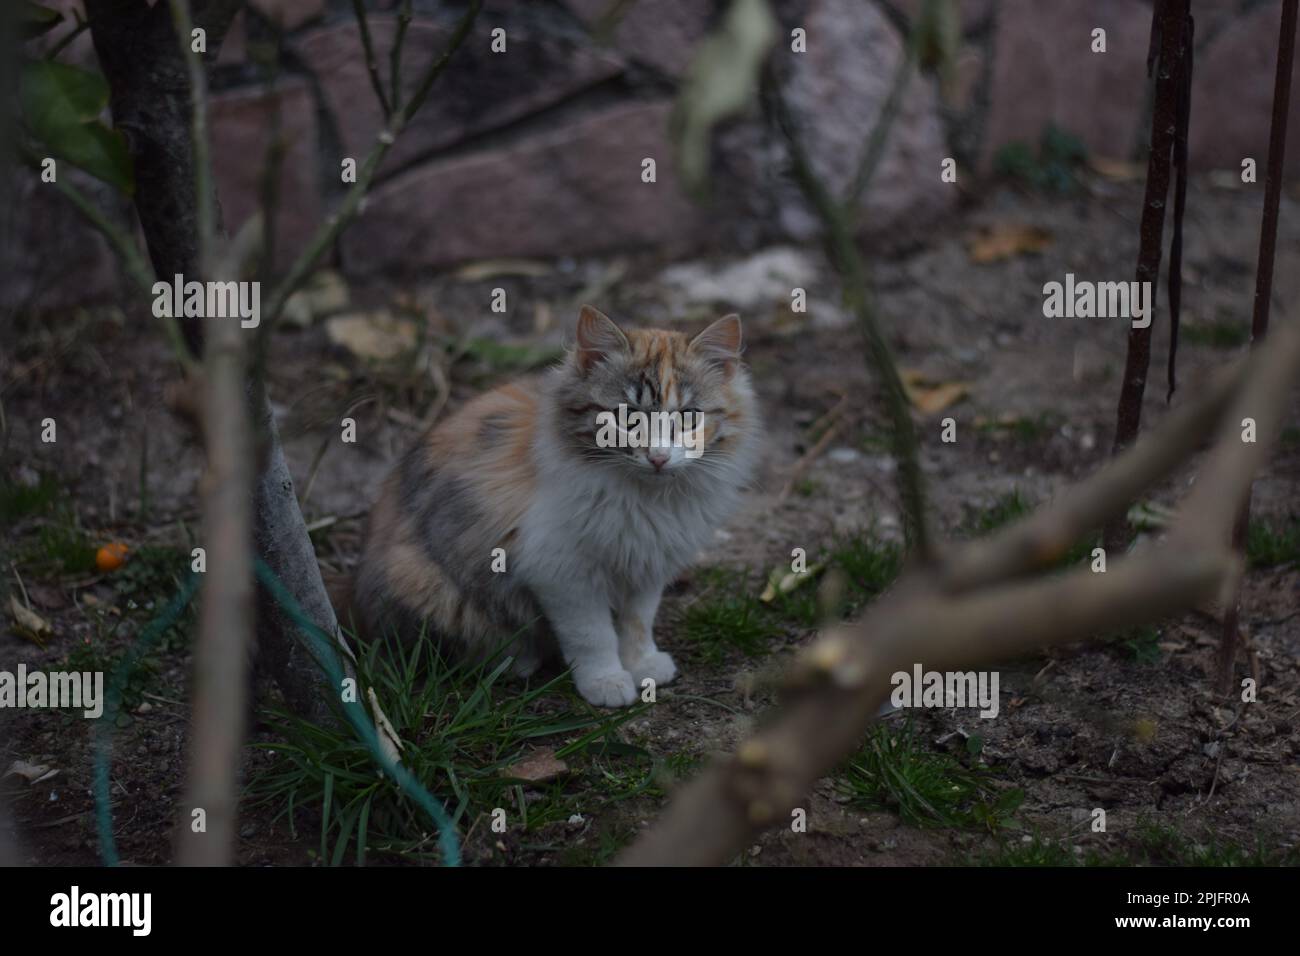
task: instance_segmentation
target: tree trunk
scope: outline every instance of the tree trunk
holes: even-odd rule
[[[134,165],[136,184],[134,203],[157,277],[170,281],[177,274],[198,277],[200,269],[189,81],[167,4],[160,2],[151,7],[139,0],[85,0],[96,52],[109,84],[114,125],[125,134]],[[340,633],[297,500],[265,390],[250,383],[247,391],[257,432],[259,469],[252,489],[255,551],[295,596],[309,618],[328,634]],[[259,585],[257,631],[259,648],[290,705],[306,717],[319,718],[327,712],[322,694],[324,678],[295,639],[294,626]],[[207,31],[207,62],[213,62],[241,0],[193,0],[193,22]],[[188,345],[197,355],[202,350],[202,320],[181,320]]]

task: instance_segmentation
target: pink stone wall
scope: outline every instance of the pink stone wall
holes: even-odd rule
[[[705,208],[685,198],[674,177],[669,121],[671,103],[697,45],[725,7],[723,0],[638,0],[601,43],[591,33],[609,0],[488,0],[478,25],[429,100],[386,159],[363,216],[337,246],[338,267],[357,277],[427,273],[473,259],[503,256],[553,257],[652,247],[682,253],[707,246],[812,238],[815,223],[784,175],[783,149],[755,117],[740,121],[718,138],[714,204]],[[937,223],[954,198],[937,180],[944,157],[960,159],[963,186],[976,189],[1000,148],[1019,139],[1034,143],[1049,122],[1076,134],[1093,154],[1118,159],[1140,159],[1147,111],[1146,56],[1151,14],[1150,0],[965,0],[956,76],[946,91],[930,76],[913,80],[862,219],[867,232]],[[261,166],[275,122],[285,141],[276,241],[282,257],[297,251],[342,195],[341,161],[362,160],[382,126],[349,0],[249,0],[223,50],[211,82],[213,153],[225,222],[234,230],[258,209]],[[889,87],[902,47],[902,33],[923,0],[773,0],[783,28],[777,50],[790,99],[813,145],[815,163],[833,184],[845,185]],[[1198,27],[1190,154],[1195,169],[1232,168],[1266,153],[1280,0],[1192,0]],[[417,1],[401,71],[407,85],[446,42],[459,5]],[[76,247],[93,281],[68,292],[102,296],[102,243],[79,232],[72,213],[56,203],[42,203],[39,214],[68,220],[49,232]],[[396,19],[393,2],[372,0],[372,32],[385,81]],[[255,55],[274,22],[286,31],[279,77],[269,89]],[[1300,174],[1300,117],[1293,117],[1288,171]],[[808,30],[808,53],[791,54],[788,31],[795,25]],[[84,35],[65,56],[93,66],[94,52]],[[507,54],[491,52],[490,30],[507,30]],[[657,183],[640,181],[642,159],[656,159]],[[1107,52],[1091,52],[1092,30],[1106,30]]]

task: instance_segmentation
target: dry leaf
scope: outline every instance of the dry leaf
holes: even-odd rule
[[[52,628],[48,621],[22,604],[15,595],[11,593],[9,601],[9,607],[18,629],[39,645],[43,645],[45,637],[52,635]]]
[[[932,415],[942,411],[966,397],[969,392],[969,387],[966,383],[956,382],[933,382],[918,370],[900,370],[900,376],[909,401],[925,415]]]
[[[524,759],[513,764],[504,771],[505,777],[536,783],[553,779],[568,771],[568,766],[562,759],[556,758],[553,748],[546,748],[535,751]]]
[[[769,575],[765,589],[760,596],[760,600],[765,603],[770,603],[779,595],[787,594],[806,583],[817,578],[825,567],[825,563],[815,563],[803,572],[787,571],[784,566],[778,566]]]
[[[15,760],[9,767],[4,776],[7,777],[15,775],[21,777],[31,784],[38,783],[52,778],[59,773],[58,769],[53,769],[46,765],[35,764],[20,760]]]
[[[989,227],[984,227],[967,240],[970,259],[974,264],[986,264],[1014,257],[1022,254],[1042,252],[1053,243],[1053,235],[1046,230],[1026,223],[1002,223]]]
[[[328,319],[325,324],[328,337],[331,342],[347,349],[359,358],[371,360],[391,360],[415,348],[418,330],[413,322],[395,317],[386,310],[368,313],[357,313],[338,316]]]
[[[1129,182],[1144,179],[1146,172],[1146,166],[1142,164],[1100,156],[1090,155],[1087,161],[1090,168],[1107,179],[1118,182]]]

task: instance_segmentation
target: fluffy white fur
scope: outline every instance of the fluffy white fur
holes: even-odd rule
[[[744,368],[735,368],[732,380],[732,407],[741,412],[740,423],[727,431],[727,452],[705,451],[701,458],[674,457],[669,475],[657,475],[630,459],[615,459],[602,466],[579,460],[557,438],[553,394],[560,370],[547,381],[542,417],[533,449],[539,470],[536,497],[521,523],[514,568],[539,600],[582,697],[599,706],[625,706],[634,702],[645,678],[663,686],[678,673],[671,656],[656,647],[652,627],[664,588],[691,562],[735,508],[741,491],[750,479],[758,449],[759,422],[753,393]],[[524,671],[536,667],[536,661],[518,661]]]

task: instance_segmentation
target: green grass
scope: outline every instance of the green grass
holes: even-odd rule
[[[50,511],[61,498],[62,490],[56,479],[47,474],[41,474],[36,485],[29,485],[7,480],[0,480],[0,526],[8,526],[23,518],[41,515]]]
[[[1022,417],[1009,421],[991,421],[980,424],[977,430],[997,438],[1008,437],[1025,444],[1034,444],[1046,440],[1056,433],[1064,422],[1064,416],[1054,412],[1045,412],[1031,417]]]
[[[768,651],[772,641],[793,628],[814,628],[833,618],[852,616],[894,582],[902,567],[902,550],[893,543],[879,541],[869,530],[838,537],[828,547],[807,558],[809,568],[821,567],[820,581],[808,581],[765,604],[759,597],[763,586],[753,583],[750,570],[716,567],[703,569],[696,575],[702,590],[678,614],[678,630],[695,656],[706,664],[717,665],[735,651],[754,658]]]
[[[1141,664],[1155,664],[1161,661],[1161,652],[1158,645],[1160,633],[1156,627],[1148,625],[1132,628],[1122,633],[1115,639],[1117,645],[1135,662]]]
[[[1004,842],[997,849],[983,852],[967,858],[964,862],[968,865],[994,867],[1063,867],[1086,866],[1120,866],[1127,862],[1123,855],[1086,848],[1083,853],[1076,853],[1071,842],[1064,840],[1055,840],[1035,833],[1027,839],[1017,839]]]
[[[749,587],[747,572],[714,568],[704,571],[699,577],[706,587],[700,597],[685,608],[680,620],[680,632],[695,653],[708,664],[719,664],[731,650],[753,657],[766,652],[770,641],[781,633],[781,626]]]
[[[1034,511],[1036,507],[1018,488],[1002,495],[991,504],[982,508],[966,507],[967,514],[959,530],[969,537],[982,537],[1002,528]],[[1090,559],[1092,550],[1098,545],[1099,535],[1091,535],[1070,546],[1053,568],[1060,569],[1083,563]]]
[[[1106,866],[1242,867],[1259,866],[1294,866],[1300,864],[1300,848],[1278,849],[1276,841],[1257,836],[1254,844],[1247,846],[1213,837],[1203,842],[1180,833],[1171,826],[1141,820],[1132,831],[1114,831],[1106,835],[1088,835],[1092,841],[1099,838],[1114,842],[1113,848],[1101,849],[1085,846],[1082,852],[1075,852],[1074,842],[1068,839],[1054,839],[1035,832],[1029,840],[1009,840],[993,850],[973,855],[964,860],[965,864],[981,866],[1042,867]]]
[[[837,786],[851,805],[863,809],[883,809],[895,812],[911,825],[986,829],[994,832],[1006,826],[1024,798],[1022,790],[994,788],[985,769],[971,769],[949,754],[929,750],[909,722],[901,728],[880,723],[871,729],[858,753],[849,759],[837,778]]]
[[[796,483],[793,490],[799,495],[806,498],[814,497],[820,489],[820,485],[816,482],[810,479],[803,479]]]
[[[1300,848],[1280,849],[1274,841],[1258,836],[1251,847],[1233,843],[1214,836],[1203,842],[1184,835],[1168,825],[1145,821],[1138,824],[1136,838],[1143,861],[1151,865],[1228,867],[1300,865]]]
[[[1077,137],[1050,123],[1043,130],[1036,150],[1026,141],[1014,141],[1001,147],[994,156],[994,170],[997,175],[1014,180],[1035,190],[1063,195],[1076,192],[1080,186],[1074,170],[1086,159],[1086,149]]]
[[[1300,559],[1300,518],[1293,517],[1283,520],[1256,519],[1250,522],[1246,544],[1249,563],[1252,568],[1266,568],[1293,563]]]
[[[493,809],[504,808],[510,834],[528,833],[652,789],[656,764],[648,752],[617,739],[617,726],[645,712],[641,705],[608,716],[577,699],[565,675],[532,687],[504,686],[507,660],[478,665],[449,664],[440,659],[431,641],[420,641],[413,649],[382,641],[371,644],[358,665],[360,694],[373,687],[402,745],[401,763],[450,811],[462,834],[472,825],[488,836]],[[319,859],[332,865],[350,861],[362,865],[373,851],[417,858],[438,857],[432,823],[375,765],[368,750],[346,726],[319,725],[278,710],[269,714],[277,741],[259,746],[275,754],[274,765],[257,775],[249,790],[253,803],[276,806],[295,836],[299,814],[308,810],[319,835]],[[512,764],[545,745],[570,765],[571,773],[548,782],[524,783],[507,775]]]
[[[82,574],[94,571],[96,548],[78,520],[73,502],[65,489],[51,475],[40,475],[36,484],[31,486],[9,481],[0,483],[0,524],[12,538],[11,553],[21,572],[38,577],[65,574]]]
[[[1180,341],[1187,344],[1222,349],[1233,349],[1247,344],[1250,338],[1250,328],[1248,323],[1220,320],[1208,321],[1210,322],[1181,323],[1179,330]]]

